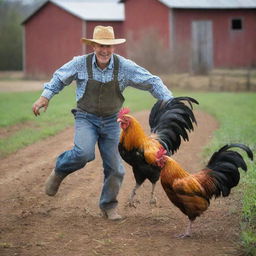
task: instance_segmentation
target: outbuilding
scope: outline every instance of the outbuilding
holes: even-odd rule
[[[45,2],[35,10],[23,21],[24,28],[23,45],[23,69],[26,75],[32,77],[44,77],[49,76],[59,67],[68,61],[74,56],[83,54],[87,52],[86,45],[80,41],[82,37],[92,38],[93,30],[96,25],[109,25],[115,28],[116,37],[123,38],[124,5],[116,2],[79,1],[50,0]],[[123,53],[123,49],[120,45],[116,52]]]
[[[120,2],[125,4],[125,24],[124,26],[126,34],[132,33],[137,41],[141,35],[145,35],[145,31],[155,29],[160,37],[164,42],[165,46],[170,48],[176,61],[175,63],[182,69],[198,72],[208,70],[212,68],[240,68],[256,66],[256,0],[139,0],[121,0]]]
[[[156,40],[162,39],[165,48],[169,50],[178,70],[184,71],[203,72],[216,68],[248,68],[256,66],[256,0],[112,0],[105,1],[53,0],[46,1],[24,20],[24,51],[23,58],[25,75],[30,76],[50,76],[54,70],[74,56],[84,54],[90,50],[79,40],[83,37],[91,38],[95,25],[112,25],[115,29],[116,37],[127,38],[133,34],[133,42],[138,42],[149,31],[155,30],[157,36]],[[125,44],[116,49],[117,53],[125,54]],[[160,50],[153,47],[152,51]]]

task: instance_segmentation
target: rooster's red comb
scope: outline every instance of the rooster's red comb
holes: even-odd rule
[[[119,111],[118,115],[118,119],[119,118],[123,117],[123,115],[127,114],[131,111],[130,110],[129,108],[123,108]]]
[[[162,158],[165,154],[166,155],[167,152],[162,146],[157,153],[157,157],[156,155],[157,159],[158,159]]]

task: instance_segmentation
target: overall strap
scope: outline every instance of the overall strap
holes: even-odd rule
[[[89,79],[93,79],[92,64],[93,53],[89,54],[86,58],[86,64],[87,68],[88,76]]]
[[[114,80],[118,80],[118,76],[119,66],[119,59],[118,58],[115,54],[113,55],[114,59],[114,73],[113,71],[114,76]]]

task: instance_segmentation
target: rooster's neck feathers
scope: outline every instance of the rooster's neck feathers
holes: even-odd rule
[[[127,150],[130,150],[135,147],[136,148],[140,148],[143,143],[144,145],[144,142],[147,137],[146,133],[145,132],[140,124],[134,117],[130,116],[130,123],[128,128],[124,130],[122,130],[121,134],[120,141]]]
[[[143,152],[143,154],[147,163],[155,165],[156,163],[156,152],[160,149],[161,145],[157,139],[153,137],[147,135],[141,125],[134,117],[130,116],[130,123],[128,127],[124,130],[123,129],[121,134],[120,141],[120,142],[127,151],[130,151],[136,149],[141,152]]]
[[[181,179],[190,175],[189,173],[180,166],[178,162],[177,162],[173,159],[171,157],[167,157],[166,155],[166,163],[164,167],[161,171],[161,179],[163,180],[167,180],[172,183],[175,179]]]

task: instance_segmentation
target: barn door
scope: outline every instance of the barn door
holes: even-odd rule
[[[212,69],[213,65],[213,48],[212,37],[213,39],[212,32],[212,22],[210,21],[193,21],[192,24],[192,71],[195,73],[206,73]]]

